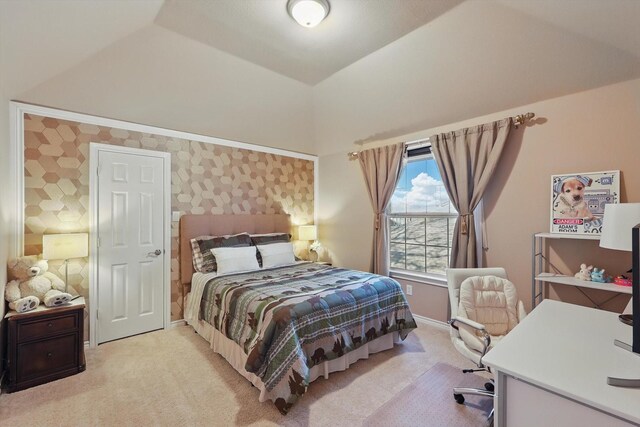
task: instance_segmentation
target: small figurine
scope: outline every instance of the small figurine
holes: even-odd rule
[[[594,267],[591,265],[588,266],[584,263],[580,265],[580,270],[579,272],[575,274],[575,278],[585,281],[591,281],[591,273]]]
[[[610,278],[609,277],[605,275],[605,270],[603,269],[594,268],[592,272],[591,273],[591,281],[599,283],[606,283],[610,282]]]
[[[613,280],[613,283],[620,286],[632,286],[632,279],[628,277],[623,275],[618,275],[620,276],[616,276]]]

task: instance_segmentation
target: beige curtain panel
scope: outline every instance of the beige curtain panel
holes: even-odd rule
[[[480,201],[495,170],[511,129],[512,117],[495,122],[437,135],[430,137],[433,153],[443,180],[444,185],[453,204],[459,214],[454,230],[450,263],[451,268],[472,268],[479,267],[476,249],[476,232],[474,223],[473,212]]]
[[[403,159],[405,149],[404,143],[375,148],[359,152],[358,158],[363,173],[375,216],[373,246],[372,271],[377,274],[384,275],[389,275],[389,255],[388,251],[389,235],[389,229],[385,212],[393,194],[402,169]]]

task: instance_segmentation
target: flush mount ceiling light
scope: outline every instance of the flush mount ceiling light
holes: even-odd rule
[[[289,0],[287,6],[288,13],[293,19],[301,25],[309,28],[314,27],[320,23],[328,15],[330,7],[327,0]]]

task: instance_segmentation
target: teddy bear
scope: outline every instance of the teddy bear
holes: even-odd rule
[[[575,278],[586,281],[591,281],[591,275],[593,268],[592,264],[588,266],[584,263],[580,265],[580,270],[579,272],[575,274]]]
[[[62,280],[52,273],[48,272],[48,262],[35,256],[23,256],[9,261],[8,266],[9,274],[12,279],[7,285],[5,291],[5,298],[9,303],[9,308],[20,313],[35,309],[42,302],[48,307],[58,306],[67,303],[72,299],[72,295],[64,292],[65,288],[65,284]]]

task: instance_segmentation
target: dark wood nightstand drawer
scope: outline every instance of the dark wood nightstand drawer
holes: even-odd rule
[[[62,335],[55,338],[19,345],[17,353],[17,363],[16,380],[19,382],[28,380],[67,369],[72,369],[78,365],[78,357],[77,346],[78,334]]]
[[[57,316],[53,316],[49,318],[40,320],[35,320],[27,322],[22,322],[18,325],[17,338],[19,344],[26,341],[43,337],[48,337],[54,334],[77,330],[78,326],[78,316],[74,314],[67,314],[69,315]]]
[[[8,312],[5,316],[7,342],[5,363],[6,371],[3,385],[7,392],[14,392],[79,373],[85,370],[83,330],[85,304],[83,298],[78,298],[67,305],[51,308],[40,306],[33,310],[25,313]]]

